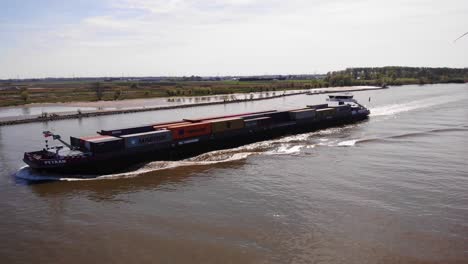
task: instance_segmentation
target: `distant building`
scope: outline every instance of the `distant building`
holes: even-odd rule
[[[16,91],[20,90],[20,88],[16,86],[9,86],[5,87],[0,87],[0,90],[7,91]]]

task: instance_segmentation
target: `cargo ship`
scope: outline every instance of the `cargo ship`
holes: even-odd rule
[[[303,133],[325,128],[357,122],[368,118],[370,111],[354,99],[352,95],[330,95],[325,104],[309,105],[303,108],[284,111],[276,110],[183,120],[110,130],[99,130],[96,135],[85,137],[71,137],[69,142],[62,140],[61,136],[44,130],[45,146],[42,150],[24,153],[23,161],[35,170],[81,175],[75,177],[84,177],[126,170],[137,164],[141,164],[146,161],[167,160],[178,160],[215,150],[237,147],[242,145],[292,134]],[[49,146],[49,138],[60,142],[64,145]]]

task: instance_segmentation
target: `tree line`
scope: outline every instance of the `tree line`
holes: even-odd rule
[[[329,72],[325,79],[330,86],[366,85],[391,85],[414,84],[447,83],[462,83],[468,81],[468,68],[439,68],[417,67],[409,67],[390,66],[386,67],[371,67],[347,68],[346,70],[340,71]]]

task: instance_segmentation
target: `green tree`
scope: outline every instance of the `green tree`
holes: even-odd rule
[[[25,90],[21,91],[20,96],[23,101],[26,102],[29,100],[29,93],[27,89],[23,89]]]

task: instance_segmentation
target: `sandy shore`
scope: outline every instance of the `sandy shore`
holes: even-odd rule
[[[274,96],[262,97],[257,96],[252,99],[249,98],[249,94],[215,95],[210,96],[196,97],[199,100],[188,100],[191,98],[181,97],[174,97],[175,102],[169,102],[167,98],[154,98],[134,99],[118,101],[75,102],[59,103],[29,104],[28,107],[53,107],[57,106],[86,107],[93,107],[100,110],[82,111],[81,115],[76,112],[65,112],[49,113],[49,117],[42,117],[38,115],[18,116],[4,117],[0,118],[0,126],[27,123],[79,118],[92,117],[97,116],[151,111],[202,106],[217,104],[237,103],[242,102],[249,101],[266,100],[286,96],[291,96],[303,94],[310,92],[316,94],[365,91],[370,90],[383,89],[382,87],[368,86],[355,86],[351,87],[340,87],[320,88],[308,90],[300,90],[281,92],[277,91]],[[213,98],[208,101],[200,98],[209,98]],[[230,99],[225,100],[226,96]]]

